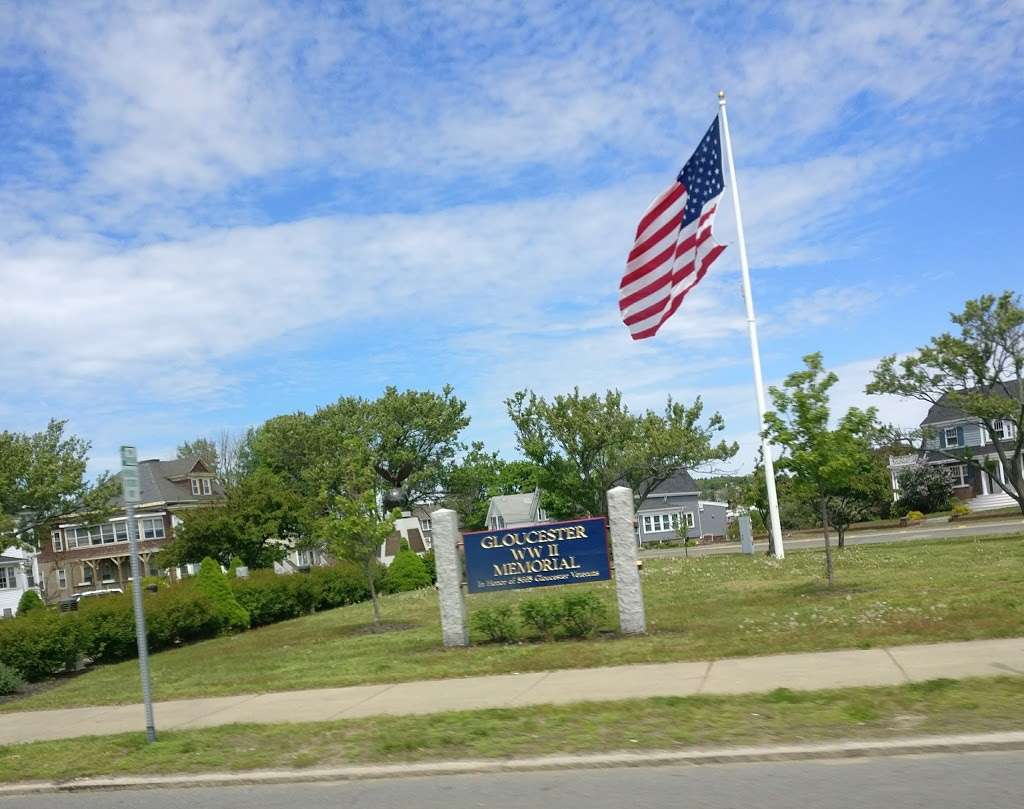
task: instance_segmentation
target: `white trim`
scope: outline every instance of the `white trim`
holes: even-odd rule
[[[943,442],[946,448],[955,447],[960,448],[961,446],[959,435],[960,425],[956,425],[951,427],[945,427],[943,434]],[[953,433],[953,441],[951,444],[949,434],[951,430]]]
[[[207,496],[212,495],[212,486],[210,478],[201,478],[202,490],[203,496]]]
[[[709,501],[699,500],[698,503],[701,506],[707,505],[723,507],[727,508],[729,507],[727,502],[715,501]]]
[[[191,486],[192,496],[200,496],[200,480],[194,477],[193,478],[189,478]]]

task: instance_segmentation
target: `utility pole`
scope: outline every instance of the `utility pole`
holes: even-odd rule
[[[131,446],[121,446],[122,467],[121,472],[123,497],[126,508],[126,518],[130,552],[130,561],[136,637],[144,703],[147,741],[151,743],[156,741],[156,735],[152,701],[151,684],[148,655],[148,647],[142,590],[142,574],[139,553],[138,528],[135,515],[135,504],[140,502],[141,496],[136,447]]]

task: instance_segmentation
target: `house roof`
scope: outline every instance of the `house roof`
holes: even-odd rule
[[[0,564],[20,564],[24,561],[19,558],[0,555]]]
[[[539,492],[535,491],[526,494],[500,495],[491,498],[489,512],[499,514],[503,517],[506,523],[515,522],[527,522],[535,518]]]
[[[426,548],[421,533],[418,529],[412,528],[407,530],[407,537],[410,549],[416,553],[422,553],[426,551]]]
[[[931,406],[925,418],[921,423],[921,427],[933,424],[967,418],[963,411],[950,403],[948,395],[944,394],[936,403]],[[1012,380],[1005,384],[1011,396],[1017,397],[1019,393],[1020,380]]]
[[[698,493],[698,488],[696,483],[686,470],[682,469],[675,471],[672,476],[658,485],[648,495],[648,497],[660,495],[675,494],[694,494]]]
[[[212,475],[212,471],[199,456],[195,456],[165,461],[153,459],[140,461],[138,465],[141,503],[163,502],[168,503],[208,503],[213,498],[225,496],[222,484],[214,478],[211,482],[212,495],[194,495],[186,478],[192,473],[204,476]],[[115,503],[120,506],[125,505],[122,496],[118,495]]]

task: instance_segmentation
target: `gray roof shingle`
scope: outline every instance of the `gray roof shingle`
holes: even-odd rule
[[[948,395],[943,395],[936,403],[931,406],[925,418],[921,423],[922,427],[932,424],[944,422],[960,420],[968,417],[960,409],[950,404]],[[1011,396],[1015,397],[1019,395],[1020,380],[1012,380],[1007,383],[1007,388]]]

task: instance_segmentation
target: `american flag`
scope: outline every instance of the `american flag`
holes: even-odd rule
[[[725,248],[712,240],[712,224],[724,187],[719,122],[716,117],[695,151],[670,187],[653,201],[640,221],[620,286],[619,306],[622,317],[634,341],[652,337],[678,308],[690,290],[699,283],[712,263]]]

